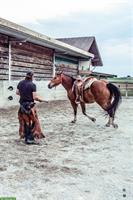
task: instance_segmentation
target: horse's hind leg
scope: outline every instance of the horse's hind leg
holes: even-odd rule
[[[81,107],[82,111],[82,113],[92,121],[95,122],[97,120],[95,118],[91,117],[90,116],[86,114],[86,110],[85,103],[84,102],[80,102]]]
[[[110,127],[111,123],[112,125],[113,118],[109,116],[108,123],[107,121],[106,127]]]
[[[114,124],[114,118],[109,116],[109,119],[106,125],[106,127],[110,127],[111,124],[114,128],[118,128],[118,126],[115,122]]]
[[[114,128],[118,128],[118,125],[114,123],[114,111],[112,110],[110,111],[108,111],[109,117],[109,119],[106,125],[108,127],[110,127],[111,124]]]

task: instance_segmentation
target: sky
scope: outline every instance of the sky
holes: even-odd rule
[[[103,63],[103,67],[98,67],[94,70],[100,72],[109,73],[118,75],[118,77],[123,76],[133,76],[133,0],[46,0],[6,0],[0,0],[0,17],[4,18],[11,21],[19,24],[53,38],[72,37],[95,36],[97,42],[98,48],[100,52]]]

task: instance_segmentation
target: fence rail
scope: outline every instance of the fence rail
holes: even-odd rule
[[[116,84],[120,89],[122,96],[124,96],[128,97],[129,96],[133,96],[133,84],[130,84],[126,85],[126,84],[122,86],[121,86],[118,84]]]

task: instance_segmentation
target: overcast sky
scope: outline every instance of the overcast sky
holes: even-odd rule
[[[119,76],[125,76],[129,75],[133,76],[133,5],[132,0],[46,0],[10,0],[0,0],[0,17],[1,17],[25,26],[31,29],[52,37],[54,38],[63,37],[95,36],[98,46],[103,62],[104,66],[98,68],[94,71],[117,74]]]

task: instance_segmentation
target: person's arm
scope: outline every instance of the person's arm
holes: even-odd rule
[[[33,91],[32,90],[33,99],[36,101],[43,102],[47,102],[48,104],[48,101],[45,101],[42,97],[38,96],[36,90],[37,92],[36,86],[37,85],[33,84],[33,89],[32,87]]]
[[[18,88],[16,91],[16,95],[19,95],[20,97],[20,93]]]
[[[35,101],[44,102],[48,102],[46,101],[42,98],[39,96],[38,96],[36,92],[32,92],[33,96],[33,98]]]

